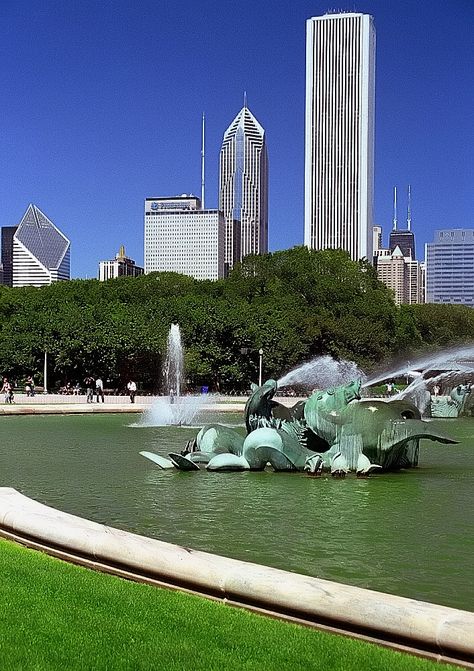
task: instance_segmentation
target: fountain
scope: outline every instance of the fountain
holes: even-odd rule
[[[459,347],[446,349],[433,355],[421,357],[411,363],[404,366],[397,366],[387,372],[370,377],[362,386],[367,388],[380,382],[402,376],[414,378],[406,388],[392,396],[392,400],[410,400],[417,406],[423,416],[444,418],[455,417],[471,412],[473,399],[471,392],[473,385],[468,381],[473,379],[474,369],[474,345],[466,345]]]
[[[163,372],[166,394],[172,403],[175,396],[179,398],[181,395],[184,373],[184,358],[179,324],[175,323],[170,326],[167,341],[167,349],[164,368]]]
[[[466,346],[420,359],[411,365],[412,372],[404,365],[364,381],[347,381],[356,373],[361,373],[353,362],[338,362],[328,356],[320,357],[295,369],[277,381],[269,380],[260,386],[252,385],[252,393],[245,406],[246,438],[229,427],[216,424],[203,427],[194,440],[189,442],[181,453],[169,453],[169,459],[147,452],[140,453],[164,468],[177,468],[181,470],[198,470],[203,465],[210,471],[264,470],[269,464],[275,471],[305,471],[312,475],[320,475],[326,469],[335,477],[344,477],[351,469],[359,476],[365,476],[374,471],[389,471],[418,466],[420,439],[428,439],[446,444],[457,442],[422,419],[422,412],[434,407],[428,385],[474,369],[465,359],[474,359],[474,347]],[[410,376],[414,380],[402,392],[388,399],[361,398],[361,388],[401,375]],[[326,389],[315,389],[308,399],[298,402],[291,408],[272,400],[279,386],[298,384],[325,386],[331,379],[338,384]],[[472,386],[458,384],[449,395],[449,406],[454,408],[452,417],[461,413]],[[436,376],[427,379],[426,375],[434,372]]]
[[[204,406],[210,404],[214,398],[207,395],[183,395],[184,379],[184,353],[179,325],[175,323],[171,325],[168,335],[166,355],[162,373],[165,393],[163,397],[157,398],[150,409],[145,411],[138,426],[159,426],[170,425],[177,426],[192,425],[197,419]]]
[[[474,372],[474,345],[464,345],[464,346],[449,348],[430,355],[421,356],[414,361],[399,365],[372,376],[363,383],[363,387],[370,387],[391,378],[395,378],[407,375],[414,371],[423,371],[423,375],[430,371],[445,371],[448,369],[469,373]]]

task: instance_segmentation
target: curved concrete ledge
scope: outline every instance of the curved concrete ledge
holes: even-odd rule
[[[128,413],[143,413],[151,408],[151,403],[120,404],[107,402],[98,404],[72,403],[55,403],[47,404],[43,403],[35,405],[32,403],[25,404],[17,403],[10,405],[0,405],[0,415],[14,416],[17,415],[62,415],[85,414]],[[223,403],[204,406],[201,410],[217,412],[241,412],[244,408],[244,403]]]
[[[276,615],[295,618],[306,623],[335,627],[348,633],[366,636],[390,643],[397,642],[428,654],[470,665],[474,659],[474,613],[377,592],[193,550],[119,530],[59,511],[32,500],[11,488],[0,488],[0,533],[9,532],[26,542],[37,541],[53,549],[60,549],[75,557],[103,563],[144,578],[153,578],[169,586],[186,588],[216,598],[267,611]]]

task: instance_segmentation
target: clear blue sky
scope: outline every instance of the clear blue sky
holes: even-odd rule
[[[138,264],[143,262],[143,199],[148,196],[200,193],[200,114],[205,111],[207,122],[206,163],[206,205],[217,207],[218,154],[223,133],[241,107],[246,89],[249,107],[266,130],[270,165],[270,250],[286,248],[303,242],[304,146],[305,20],[334,8],[373,14],[377,32],[375,222],[384,226],[384,240],[390,228],[393,184],[400,188],[399,217],[403,221],[406,184],[412,184],[412,217],[419,257],[436,228],[473,227],[473,72],[474,1],[470,0],[364,0],[341,3],[299,0],[289,1],[228,0],[176,1],[4,0],[0,5],[1,92],[0,139],[0,225],[17,225],[29,202],[37,204],[72,241],[72,277],[96,277],[99,260],[113,257],[122,243]]]

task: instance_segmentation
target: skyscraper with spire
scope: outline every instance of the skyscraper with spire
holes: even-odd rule
[[[375,30],[372,16],[355,13],[328,14],[307,19],[306,65],[305,162],[305,245],[314,249],[339,248],[347,251],[354,260],[365,258],[372,260],[374,156],[375,86]]]
[[[240,111],[224,133],[220,154],[219,179],[219,210],[223,211],[225,222],[225,264],[227,271],[236,262],[250,254],[262,254],[268,252],[268,160],[265,131],[249,109],[244,94],[244,106]]]
[[[408,186],[407,217],[406,229],[399,229],[397,206],[397,188],[394,186],[393,197],[393,212],[392,229],[389,236],[389,249],[379,249],[375,252],[376,260],[377,275],[394,293],[394,297],[397,304],[406,303],[411,304],[424,302],[424,278],[422,265],[415,257],[415,244],[414,235],[411,229],[411,187]]]
[[[389,247],[392,254],[398,245],[404,257],[408,258],[415,259],[415,241],[414,234],[411,229],[411,187],[409,184],[407,192],[407,215],[406,228],[400,228],[398,224],[397,213],[397,187],[394,187],[394,210],[392,230],[389,236]]]

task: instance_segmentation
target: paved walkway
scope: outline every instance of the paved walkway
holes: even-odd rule
[[[85,395],[38,394],[33,397],[28,397],[23,394],[15,394],[15,400],[13,404],[0,403],[0,415],[47,414],[78,414],[101,413],[141,413],[150,408],[156,399],[163,399],[163,397],[147,396],[142,397],[137,396],[133,405],[127,396],[105,396],[105,403],[87,403]],[[221,412],[238,412],[243,411],[247,397],[209,396],[209,402],[204,404],[203,409]],[[276,400],[287,406],[291,406],[299,400],[298,398],[281,397]]]

